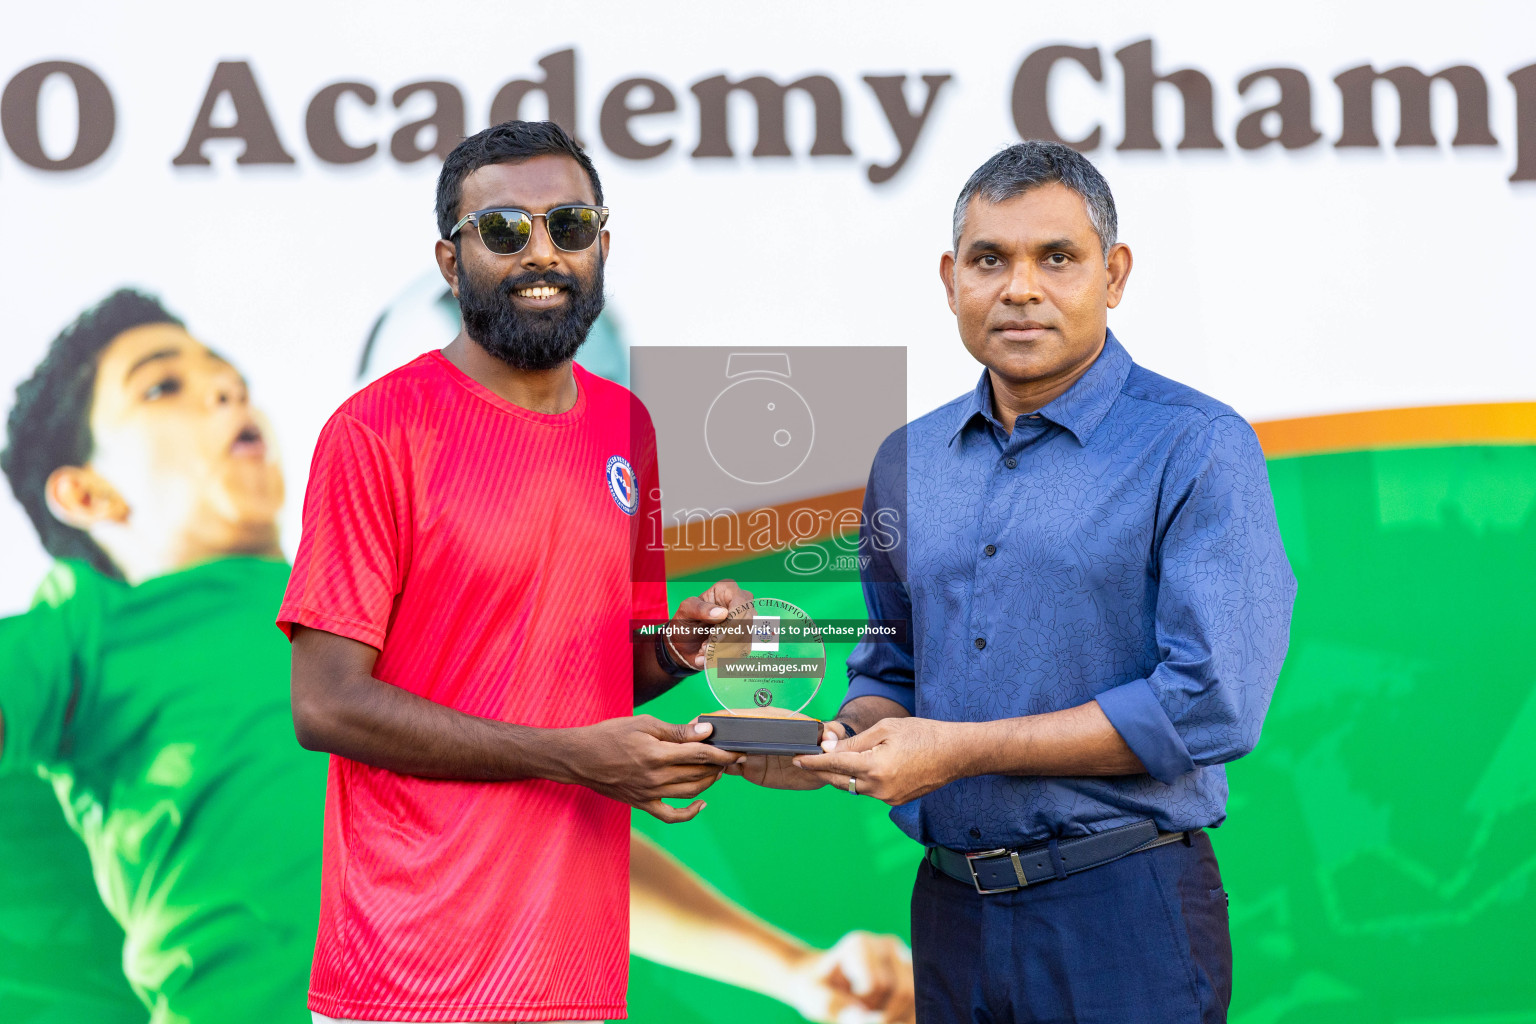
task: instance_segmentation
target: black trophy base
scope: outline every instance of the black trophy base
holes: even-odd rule
[[[747,754],[775,755],[818,754],[823,752],[819,742],[825,725],[817,719],[741,715],[726,713],[700,715],[699,721],[713,724],[713,730],[709,738],[703,741],[729,751]]]

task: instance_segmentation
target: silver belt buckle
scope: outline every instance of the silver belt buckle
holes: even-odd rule
[[[1006,848],[997,848],[992,850],[964,854],[970,871],[974,887],[979,894],[983,895],[1015,891],[1029,884],[1021,865],[1017,852]],[[998,856],[1008,854],[1018,881],[1017,885],[989,889],[982,887],[976,872],[974,861],[978,859]]]

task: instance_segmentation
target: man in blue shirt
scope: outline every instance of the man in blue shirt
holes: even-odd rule
[[[910,643],[861,642],[849,659],[850,690],[820,754],[773,765],[752,759],[732,769],[765,784],[799,789],[829,784],[891,803],[896,824],[927,848],[912,900],[913,947],[920,1021],[1224,1021],[1232,984],[1226,897],[1205,828],[1223,822],[1227,789],[1223,764],[1254,748],[1286,648],[1295,583],[1280,541],[1262,453],[1251,427],[1229,407],[1136,365],[1105,323],[1124,292],[1133,256],[1116,238],[1116,210],[1106,181],[1083,156],[1060,144],[1027,141],[995,155],[968,180],[954,209],[954,250],[941,257],[940,274],[965,347],[986,368],[974,390],[892,434],[877,454],[866,495],[866,522],[880,508],[902,521],[895,547],[866,532],[864,587],[870,618],[910,620]]]

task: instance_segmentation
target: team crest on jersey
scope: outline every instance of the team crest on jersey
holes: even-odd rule
[[[608,487],[613,498],[620,509],[628,515],[632,516],[637,512],[639,494],[637,478],[629,462],[623,456],[613,455],[607,462],[605,474]]]

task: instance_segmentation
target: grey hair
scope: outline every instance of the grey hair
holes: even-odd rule
[[[997,153],[974,172],[961,190],[953,211],[953,246],[957,252],[969,202],[978,197],[990,203],[1001,203],[1044,185],[1059,183],[1083,197],[1087,214],[1099,238],[1106,263],[1109,250],[1117,243],[1117,215],[1114,200],[1107,181],[1088,159],[1069,147],[1057,142],[1030,140],[1009,147]]]

